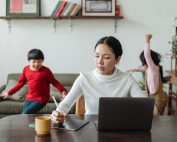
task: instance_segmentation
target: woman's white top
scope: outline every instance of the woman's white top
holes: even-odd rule
[[[71,108],[73,105],[81,95],[84,95],[85,100],[85,104],[86,114],[98,114],[98,110],[99,98],[102,97],[126,97],[129,95],[133,97],[147,97],[147,94],[142,91],[139,86],[135,79],[131,76],[131,74],[126,72],[126,73],[122,72],[116,68],[115,67],[114,73],[111,75],[103,75],[99,73],[98,73],[97,69],[94,70],[90,72],[84,73],[80,73],[80,75],[76,80],[73,85],[69,93],[59,105],[57,108],[57,111],[68,113]]]

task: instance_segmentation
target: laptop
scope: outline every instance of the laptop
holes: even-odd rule
[[[154,98],[131,98],[125,97],[127,98],[109,97],[101,97],[99,100],[98,120],[95,124],[98,131],[150,131],[152,123],[153,114],[154,106],[155,101]]]

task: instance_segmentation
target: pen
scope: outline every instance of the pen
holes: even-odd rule
[[[54,96],[52,96],[52,98],[58,110],[59,110],[57,102]],[[65,128],[63,124],[61,122],[60,127]],[[64,121],[65,121],[65,120],[64,119]]]
[[[57,108],[58,106],[57,102],[54,96],[52,96],[52,98],[56,106]]]

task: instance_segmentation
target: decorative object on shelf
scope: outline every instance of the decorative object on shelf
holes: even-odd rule
[[[6,16],[40,16],[40,0],[6,0]]]
[[[115,14],[116,16],[120,16],[120,15],[121,6],[120,5],[116,5],[116,10]]]
[[[82,15],[85,16],[115,16],[116,2],[115,0],[82,0]]]

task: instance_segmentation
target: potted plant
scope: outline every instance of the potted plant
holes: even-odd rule
[[[172,42],[172,50],[171,50],[173,55],[176,56],[177,54],[177,39],[174,39]]]

